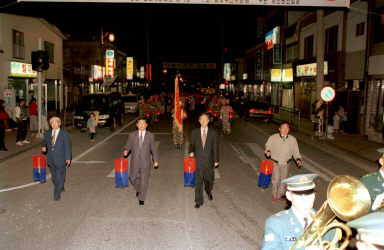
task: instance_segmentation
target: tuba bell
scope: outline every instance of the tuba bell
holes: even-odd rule
[[[331,180],[327,190],[327,199],[323,204],[319,211],[314,218],[312,222],[292,247],[291,249],[302,248],[314,244],[318,245],[322,249],[345,249],[348,245],[350,241],[349,239],[352,233],[350,228],[345,224],[338,221],[335,217],[337,217],[344,221],[352,220],[369,213],[371,205],[370,193],[363,183],[354,177],[346,175],[340,175]],[[325,241],[321,239],[327,232],[335,227],[335,236],[331,242]],[[342,231],[346,232],[344,241],[337,246],[338,242],[342,239]]]

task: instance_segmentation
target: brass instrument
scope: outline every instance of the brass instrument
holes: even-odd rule
[[[316,244],[322,249],[345,249],[348,245],[350,240],[349,239],[352,233],[349,227],[335,219],[336,216],[344,221],[352,220],[368,213],[371,207],[371,201],[369,191],[363,183],[354,177],[346,175],[342,175],[334,178],[330,183],[327,190],[327,199],[322,206],[319,211],[313,219],[312,223],[308,227],[292,247],[291,249],[304,248],[312,244]],[[335,234],[333,240],[330,242],[321,239],[327,232],[335,227]],[[345,233],[345,240],[337,248],[337,244],[342,238],[342,229]]]

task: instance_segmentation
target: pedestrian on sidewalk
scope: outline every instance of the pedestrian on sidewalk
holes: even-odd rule
[[[339,116],[341,117],[340,127],[340,131],[343,135],[345,132],[345,128],[347,121],[347,112],[344,108],[344,107],[340,105],[338,111]]]
[[[376,150],[381,154],[381,156],[379,160],[380,168],[378,171],[364,175],[360,180],[364,183],[368,190],[370,194],[371,200],[372,201],[371,212],[378,210],[384,211],[384,207],[382,206],[384,201],[384,148],[380,148]]]
[[[5,136],[5,131],[8,127],[9,128],[7,121],[7,120],[9,117],[8,113],[5,110],[5,101],[2,99],[0,99],[0,151],[6,151],[8,150],[5,146],[4,140]]]
[[[146,130],[148,125],[144,116],[138,119],[136,125],[139,131],[135,131],[129,134],[128,138],[124,147],[123,155],[126,159],[131,152],[130,180],[136,191],[136,195],[138,199],[140,206],[143,206],[146,199],[146,196],[151,165],[151,154],[154,162],[153,166],[156,170],[158,167],[158,158],[157,149],[155,143],[155,136],[150,132]]]
[[[28,111],[27,107],[25,105],[25,101],[24,99],[20,99],[19,104],[15,109],[15,116],[18,123],[18,126],[16,140],[16,144],[20,146],[30,143],[30,142],[26,140],[27,132],[27,127]]]
[[[89,133],[90,141],[94,142],[94,136],[95,138],[97,124],[95,119],[95,115],[94,113],[90,113],[90,116],[87,122],[87,128],[89,129]]]
[[[42,105],[41,103],[41,126],[42,132],[44,132],[49,129],[48,123],[47,120],[47,112],[45,106],[45,100],[43,97],[41,100]]]
[[[50,120],[50,124],[52,128],[45,132],[44,137],[42,144],[42,152],[47,154],[47,163],[50,168],[52,179],[54,186],[54,201],[59,201],[61,197],[61,192],[64,191],[64,185],[66,174],[66,168],[70,165],[72,157],[71,150],[71,142],[70,137],[68,132],[60,128],[61,124],[60,118],[56,117],[52,117]]]
[[[285,193],[286,189],[286,185],[280,181],[289,177],[290,162],[292,161],[292,157],[294,158],[298,167],[302,166],[301,165],[301,157],[297,141],[295,137],[289,134],[290,130],[289,122],[283,122],[280,124],[279,133],[271,135],[265,145],[265,154],[267,158],[271,158],[276,164],[274,164],[274,168],[272,176],[272,201],[274,202],[278,199],[283,202],[287,201],[282,197]]]
[[[193,130],[190,136],[189,157],[196,157],[196,169],[195,202],[195,208],[198,208],[203,205],[204,201],[203,196],[203,188],[205,190],[209,200],[213,200],[212,191],[214,183],[215,177],[214,168],[219,166],[219,150],[217,133],[214,129],[208,128],[209,119],[208,115],[204,113],[205,114],[200,115],[199,120],[201,127]]]
[[[37,118],[38,112],[37,113],[38,108],[36,103],[36,99],[32,99],[30,105],[29,104],[29,109],[30,127],[30,131],[33,132],[37,132],[38,126],[38,122]]]
[[[333,118],[333,127],[334,133],[338,133],[339,132],[340,122],[340,117],[338,113],[339,112],[335,112]]]

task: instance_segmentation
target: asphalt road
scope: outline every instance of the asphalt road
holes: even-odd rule
[[[99,129],[95,142],[89,142],[86,133],[81,133],[75,129],[71,130],[73,157],[73,164],[68,168],[64,194],[59,202],[53,202],[53,185],[50,179],[45,183],[32,183],[31,155],[39,153],[39,148],[31,150],[1,163],[0,170],[0,249],[261,249],[265,218],[289,206],[289,204],[271,201],[271,189],[263,189],[257,186],[260,161],[263,157],[264,144],[270,134],[277,132],[277,125],[260,121],[245,122],[235,118],[231,136],[219,137],[220,166],[216,172],[216,177],[213,193],[213,201],[209,201],[205,195],[205,204],[199,209],[194,209],[194,188],[183,186],[183,160],[187,153],[187,148],[175,149],[172,142],[171,125],[171,117],[163,117],[159,124],[149,129],[155,134],[159,152],[159,170],[151,169],[147,198],[144,206],[139,206],[132,184],[123,190],[114,186],[114,159],[121,157],[123,148],[129,132],[136,130],[134,117],[128,117],[123,127],[113,132],[105,128]],[[314,139],[298,136],[300,150],[304,157],[303,168],[297,169],[292,165],[291,174],[308,173],[319,173],[316,181],[317,197],[314,208],[319,208],[326,199],[326,192],[329,181],[336,175],[345,174],[359,177],[365,173],[376,169],[374,163],[358,159],[343,152],[324,147]],[[188,143],[190,130],[198,126],[197,120],[190,116],[185,125],[186,140]]]

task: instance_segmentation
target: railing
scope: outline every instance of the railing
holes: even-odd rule
[[[275,112],[274,119],[285,121],[289,122],[290,126],[298,127],[300,130],[301,126],[301,119],[300,110],[296,109],[289,108],[281,106],[273,106]]]

